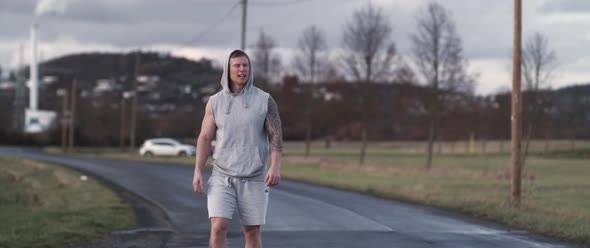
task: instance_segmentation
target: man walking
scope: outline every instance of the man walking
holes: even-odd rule
[[[248,55],[240,50],[233,50],[223,65],[224,69],[221,80],[222,90],[211,97],[207,103],[200,133],[198,139],[193,185],[195,192],[202,194],[204,190],[204,183],[201,173],[211,149],[211,140],[216,141],[212,164],[213,168],[212,174],[207,183],[207,204],[211,227],[210,247],[227,247],[227,233],[229,224],[236,208],[242,225],[247,248],[262,247],[260,230],[260,226],[265,224],[269,192],[269,186],[274,186],[280,183],[280,162],[282,155],[282,135],[281,124],[276,103],[269,94],[253,86],[253,75]],[[267,172],[266,163],[270,154],[271,164]]]

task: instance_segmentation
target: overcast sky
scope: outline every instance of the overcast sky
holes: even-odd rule
[[[17,66],[19,45],[24,43],[25,63],[29,60],[29,28],[36,9],[41,12],[39,37],[42,56],[47,59],[71,53],[86,51],[127,51],[139,48],[166,52],[194,59],[205,57],[218,61],[231,49],[240,46],[241,6],[238,0],[65,0],[44,1],[40,7],[36,0],[0,0],[0,64],[3,68]],[[262,28],[275,39],[283,55],[288,56],[296,46],[301,31],[312,24],[318,26],[326,35],[329,46],[333,49],[341,48],[342,28],[354,11],[371,2],[382,7],[393,28],[393,38],[402,56],[410,56],[409,36],[415,28],[415,13],[426,4],[427,0],[261,0],[248,0],[247,44],[251,47]],[[470,70],[481,74],[475,91],[480,94],[487,94],[510,88],[512,36],[513,18],[513,0],[438,0],[451,11],[464,46],[465,54],[470,62]],[[577,83],[590,82],[590,0],[523,0],[523,35],[524,39],[537,30],[548,36],[550,47],[554,49],[560,64],[557,76],[552,84],[553,88]]]

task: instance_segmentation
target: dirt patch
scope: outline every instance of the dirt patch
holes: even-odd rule
[[[74,178],[67,176],[65,172],[61,170],[53,170],[52,173],[53,176],[57,182],[59,188],[63,188],[68,187],[78,188],[80,185],[80,181],[78,178]]]

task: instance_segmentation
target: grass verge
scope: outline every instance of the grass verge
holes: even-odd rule
[[[49,247],[63,246],[68,243],[77,243],[106,238],[112,230],[129,228],[135,226],[136,221],[133,209],[125,203],[113,192],[91,178],[83,179],[81,174],[57,165],[38,162],[30,160],[7,158],[0,158],[0,221],[0,247],[20,248]]]
[[[286,158],[281,171],[284,178],[376,195],[376,196],[435,206],[461,212],[541,234],[552,236],[560,239],[580,242],[590,246],[590,179],[590,164],[582,159],[545,159],[537,157],[530,158],[523,177],[523,196],[521,205],[517,207],[510,204],[510,173],[508,169],[510,158],[506,156],[443,156],[435,158],[435,163],[432,169],[426,170],[422,167],[408,165],[408,156],[389,157],[390,165],[378,164],[359,165],[355,163],[318,158],[306,159],[294,157]]]
[[[103,147],[96,148],[92,147],[77,147],[73,149],[71,154],[81,156],[96,157],[127,160],[137,161],[154,162],[172,163],[183,164],[187,164],[194,165],[195,158],[193,157],[164,156],[162,157],[143,157],[138,155],[138,152],[133,152],[121,151],[119,148]],[[47,147],[43,148],[44,152],[56,154],[62,154],[64,153],[60,147]]]

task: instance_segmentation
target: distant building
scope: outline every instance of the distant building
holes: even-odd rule
[[[11,90],[15,89],[17,85],[16,82],[8,81],[3,81],[5,82],[0,82],[0,90]]]
[[[151,90],[155,88],[158,82],[160,82],[160,77],[158,76],[141,75],[137,77],[137,80],[139,84],[138,87],[138,91],[147,91]]]
[[[47,75],[48,76],[43,76],[41,80],[41,83],[45,85],[49,85],[54,83],[58,81],[58,77],[57,76]]]
[[[39,110],[33,110],[27,108],[25,112],[25,124],[24,131],[27,133],[40,133],[44,132],[48,130],[55,125],[56,113],[55,111]]]
[[[94,93],[99,93],[110,92],[114,90],[115,83],[114,80],[110,79],[100,79],[96,81],[96,85],[93,90]]]

